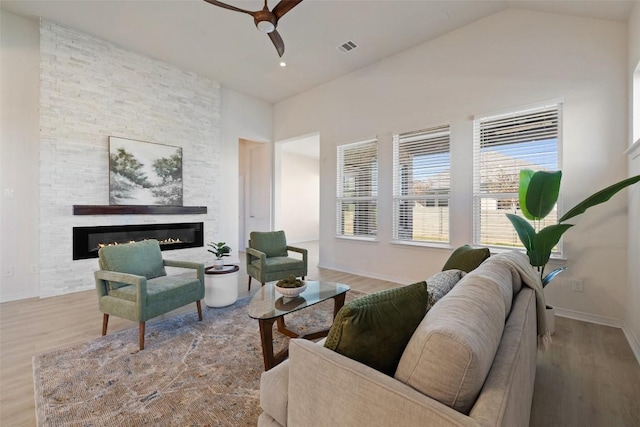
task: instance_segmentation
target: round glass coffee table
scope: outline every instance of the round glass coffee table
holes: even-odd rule
[[[248,308],[248,313],[251,318],[257,319],[259,323],[265,369],[268,370],[285,360],[288,356],[288,347],[276,354],[273,353],[273,323],[277,323],[278,331],[289,337],[313,340],[327,336],[329,329],[319,331],[302,335],[287,328],[283,316],[330,299],[334,299],[334,309],[333,314],[334,318],[344,304],[346,293],[351,289],[348,285],[331,282],[305,280],[307,287],[299,296],[291,298],[285,297],[275,290],[275,282],[266,284],[253,297]]]

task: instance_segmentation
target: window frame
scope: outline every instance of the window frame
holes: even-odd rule
[[[379,179],[379,147],[377,138],[336,146],[337,181],[336,186],[336,238],[370,241],[378,241],[378,203],[379,195],[378,191]],[[346,151],[364,149],[374,150],[373,156],[369,162],[363,162],[360,166],[365,174],[370,173],[370,180],[357,184],[357,176],[346,170],[345,157]],[[374,221],[365,226],[368,232],[364,233],[356,223],[359,217],[355,207],[352,228],[352,234],[345,234],[344,211],[343,205],[348,204],[358,205],[363,203],[374,207],[365,211],[363,222]],[[349,177],[354,180],[353,191],[357,192],[362,191],[370,191],[370,195],[345,195],[345,181]]]
[[[451,125],[447,124],[409,132],[393,134],[393,159],[392,168],[393,172],[392,217],[392,243],[425,246],[449,246],[451,241],[450,217],[451,193]],[[414,174],[419,172],[428,173],[437,168],[435,164],[429,164],[423,167],[415,168],[415,164],[408,165],[402,164],[401,155],[401,149],[404,144],[412,160],[418,155],[439,154],[446,154],[447,159],[444,171],[449,173],[445,189],[440,189],[432,194],[401,194],[405,192],[411,192],[404,186],[417,184],[413,178]],[[440,200],[446,200],[446,224],[444,233],[435,234],[436,238],[430,239],[415,239],[416,231],[413,208],[409,218],[410,225],[403,226],[401,210],[404,202],[412,203],[423,200],[425,208],[432,207],[440,207]],[[411,238],[406,238],[402,234],[407,232],[411,234]],[[429,228],[422,231],[429,233]],[[446,150],[440,151],[443,145]],[[441,217],[440,223],[444,223]]]
[[[472,241],[474,246],[491,248],[497,252],[516,249],[521,250],[525,249],[513,229],[513,241],[517,243],[513,245],[483,243],[482,238],[481,207],[484,199],[495,199],[496,204],[505,199],[516,199],[515,209],[504,209],[503,213],[520,213],[517,200],[519,198],[518,191],[512,192],[484,192],[481,187],[482,178],[481,159],[481,130],[482,124],[511,119],[515,121],[519,118],[533,117],[537,114],[551,114],[555,109],[555,138],[556,142],[555,149],[556,164],[548,170],[562,170],[563,104],[562,100],[554,100],[549,102],[514,108],[500,112],[473,117],[473,151],[472,198],[473,202],[472,211]],[[551,254],[555,258],[562,258],[562,239]],[[559,196],[555,214],[559,217],[561,210],[561,198]],[[539,142],[546,141],[553,138],[540,139],[533,137],[529,142]],[[546,221],[555,222],[549,216]],[[507,141],[501,145],[511,145]],[[508,222],[508,226],[512,229],[512,225]]]

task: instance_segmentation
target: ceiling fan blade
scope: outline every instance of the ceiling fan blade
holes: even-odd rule
[[[280,18],[301,2],[303,0],[282,0],[273,8],[272,13],[276,16],[276,20]]]
[[[235,11],[248,14],[252,16],[254,16],[254,12],[242,9],[216,0],[203,0],[206,2],[213,5],[217,6],[234,11]]]
[[[276,49],[280,57],[282,57],[284,53],[285,50],[284,43],[281,37],[277,31],[276,29],[268,34]]]

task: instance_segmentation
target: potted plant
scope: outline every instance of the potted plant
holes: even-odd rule
[[[229,256],[231,252],[231,247],[227,246],[225,242],[218,242],[216,243],[209,243],[208,246],[212,248],[207,250],[214,254],[216,258],[213,263],[213,268],[216,270],[221,270],[224,266],[224,262],[223,257]]]
[[[294,297],[298,295],[303,292],[306,288],[306,283],[292,275],[291,275],[286,278],[280,280],[275,284],[275,289],[285,297]]]
[[[628,186],[640,181],[640,175],[629,178],[612,185],[588,197],[558,219],[558,223],[541,228],[541,222],[553,209],[557,202],[562,175],[561,171],[548,172],[525,169],[520,171],[519,184],[519,196],[520,208],[525,218],[533,221],[533,225],[522,217],[512,214],[506,214],[525,248],[531,264],[539,271],[543,287],[547,286],[565,267],[561,267],[552,271],[545,276],[544,269],[550,258],[553,249],[558,243],[563,234],[574,225],[564,222],[584,212],[589,208],[607,201],[618,192]],[[553,311],[549,322],[553,325]]]

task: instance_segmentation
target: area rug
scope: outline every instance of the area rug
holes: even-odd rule
[[[33,365],[37,426],[128,426],[255,426],[261,410],[259,406],[259,380],[264,368],[257,320],[248,317],[247,306],[251,298],[247,297],[226,308],[216,309],[203,307],[204,320],[200,323],[195,312],[148,324],[144,351],[138,351],[138,328],[123,331],[70,347],[34,356]],[[304,332],[330,326],[334,301],[330,300],[286,317],[287,326]],[[274,347],[276,351],[287,345],[289,338],[277,332],[274,327]],[[363,294],[351,290],[347,295],[347,301]]]

